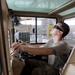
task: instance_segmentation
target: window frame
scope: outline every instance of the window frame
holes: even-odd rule
[[[37,40],[37,18],[51,18],[56,19],[56,24],[58,21],[59,20],[55,17],[49,17],[37,16],[29,16],[19,15],[15,15],[18,17],[35,17],[35,43],[30,43],[33,44],[45,44],[43,43],[38,43]]]

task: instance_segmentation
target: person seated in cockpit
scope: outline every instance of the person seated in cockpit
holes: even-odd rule
[[[29,75],[29,74],[34,75],[59,75],[59,69],[64,66],[65,62],[66,62],[69,55],[69,53],[70,47],[68,45],[63,39],[69,32],[70,29],[68,25],[62,21],[59,22],[55,25],[54,26],[51,31],[52,39],[47,42],[47,43],[42,46],[38,47],[30,45],[28,45],[26,42],[25,44],[29,46],[24,46],[22,44],[22,40],[21,43],[17,42],[13,43],[11,46],[12,50],[15,50],[13,51],[18,50],[25,52],[26,52],[37,55],[48,55],[48,59],[52,59],[47,63],[42,61],[35,60],[27,59],[26,63],[30,66],[29,67],[33,68],[30,73],[27,73],[27,70],[26,72],[24,68],[23,71],[21,74],[21,75],[25,75],[25,73]]]

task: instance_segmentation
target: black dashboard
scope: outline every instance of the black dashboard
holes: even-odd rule
[[[25,61],[25,57],[27,57],[31,59],[41,60],[42,61],[48,62],[48,55],[35,55],[29,54],[25,52],[19,52],[19,56],[18,57],[20,61]]]

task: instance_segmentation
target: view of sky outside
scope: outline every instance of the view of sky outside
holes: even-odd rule
[[[64,22],[68,24],[70,26],[75,25],[75,18],[72,18],[64,20]]]

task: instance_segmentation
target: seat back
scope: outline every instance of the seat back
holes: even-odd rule
[[[75,75],[75,45],[72,50],[68,59],[64,66],[62,71],[60,75]]]

